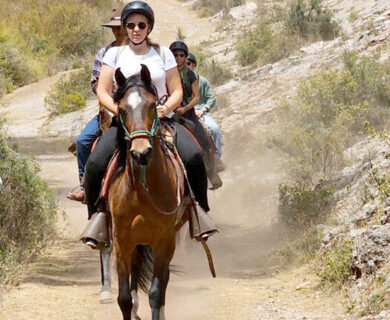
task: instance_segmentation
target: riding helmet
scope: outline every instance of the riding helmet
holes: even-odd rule
[[[188,48],[186,44],[183,41],[179,40],[172,43],[169,48],[172,52],[176,50],[182,50],[184,51],[186,56],[188,55]]]
[[[188,53],[187,57],[185,58],[190,61],[196,65],[197,65],[197,61],[195,56],[191,53]]]
[[[132,1],[127,4],[123,9],[121,15],[121,22],[124,29],[125,25],[127,19],[131,14],[136,13],[144,15],[148,20],[150,24],[150,32],[152,31],[154,24],[155,19],[154,18],[154,13],[151,7],[146,3],[142,1]]]

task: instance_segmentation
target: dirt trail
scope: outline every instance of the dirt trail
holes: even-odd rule
[[[344,319],[338,297],[314,289],[315,280],[307,274],[307,269],[278,272],[278,268],[272,257],[272,250],[282,240],[283,228],[273,222],[272,208],[258,208],[257,212],[245,212],[235,193],[239,187],[234,180],[234,172],[226,170],[224,187],[210,197],[215,219],[219,222],[222,232],[210,239],[209,244],[213,252],[218,276],[215,280],[210,277],[204,253],[197,243],[189,243],[186,253],[177,252],[173,262],[181,267],[182,274],[172,276],[168,289],[166,315],[169,320],[229,319],[240,320],[281,319]],[[35,139],[21,142],[21,149],[36,156],[42,166],[42,175],[55,191],[59,206],[64,213],[57,241],[43,252],[39,259],[26,268],[21,284],[0,296],[0,319],[5,320],[29,319],[34,320],[48,319],[53,320],[88,320],[121,319],[121,314],[116,303],[102,305],[98,303],[100,283],[98,254],[76,241],[86,222],[86,207],[65,198],[65,194],[77,183],[77,167],[75,157],[64,152],[68,139],[52,141],[43,140],[36,131]],[[172,0],[160,1],[149,1],[155,10],[157,23],[152,38],[166,45],[175,38],[177,27],[181,27],[187,37],[199,40],[211,33],[212,27],[206,20],[197,18],[180,3]],[[46,90],[55,77],[16,91],[8,100],[13,102],[6,108],[11,123],[22,124],[20,113],[23,97],[29,97],[30,121],[44,121],[47,114],[42,102]],[[141,319],[151,319],[146,295],[142,294],[140,312]],[[307,283],[302,290],[295,290],[301,283]],[[262,197],[256,193],[246,197]],[[114,278],[114,295],[116,295],[116,282]]]

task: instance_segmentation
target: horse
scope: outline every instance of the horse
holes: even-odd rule
[[[118,275],[119,292],[117,301],[122,312],[124,320],[137,319],[138,299],[137,295],[138,289],[148,292],[152,315],[152,320],[165,320],[164,310],[165,302],[165,296],[170,274],[170,263],[173,257],[175,249],[177,219],[180,214],[181,210],[187,210],[179,196],[179,181],[175,166],[167,154],[166,146],[161,140],[159,121],[156,108],[159,103],[156,90],[152,83],[149,71],[145,65],[141,65],[141,73],[126,79],[119,68],[114,72],[118,88],[113,100],[118,102],[120,123],[118,129],[117,140],[120,162],[124,168],[114,178],[109,188],[108,201],[108,209],[111,215],[113,244],[116,256],[116,267]],[[131,284],[129,280],[131,275]]]

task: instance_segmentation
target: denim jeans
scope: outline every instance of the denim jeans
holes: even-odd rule
[[[76,140],[76,146],[78,165],[79,175],[80,182],[84,174],[85,166],[90,155],[92,145],[95,140],[100,134],[100,130],[99,115],[95,115],[85,127],[81,133]]]
[[[217,123],[216,122],[208,113],[203,113],[204,122],[207,127],[211,132],[216,148],[216,153],[220,158],[222,154],[222,141],[221,132]]]

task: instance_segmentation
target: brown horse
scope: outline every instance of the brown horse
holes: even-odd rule
[[[118,132],[118,146],[120,150],[120,160],[124,168],[115,178],[109,190],[108,205],[112,218],[113,240],[116,258],[119,286],[118,303],[121,309],[124,320],[130,320],[132,315],[136,319],[140,319],[137,314],[138,303],[137,289],[149,290],[149,298],[153,320],[164,320],[165,295],[170,273],[169,266],[175,250],[175,244],[176,232],[175,227],[178,212],[184,209],[178,195],[178,181],[174,165],[167,156],[159,134],[159,121],[156,108],[158,101],[156,90],[152,84],[149,71],[146,66],[142,65],[141,74],[126,79],[118,68],[115,73],[116,80],[119,88],[113,99],[119,102],[119,114],[120,122]],[[131,284],[128,282],[131,275]]]

